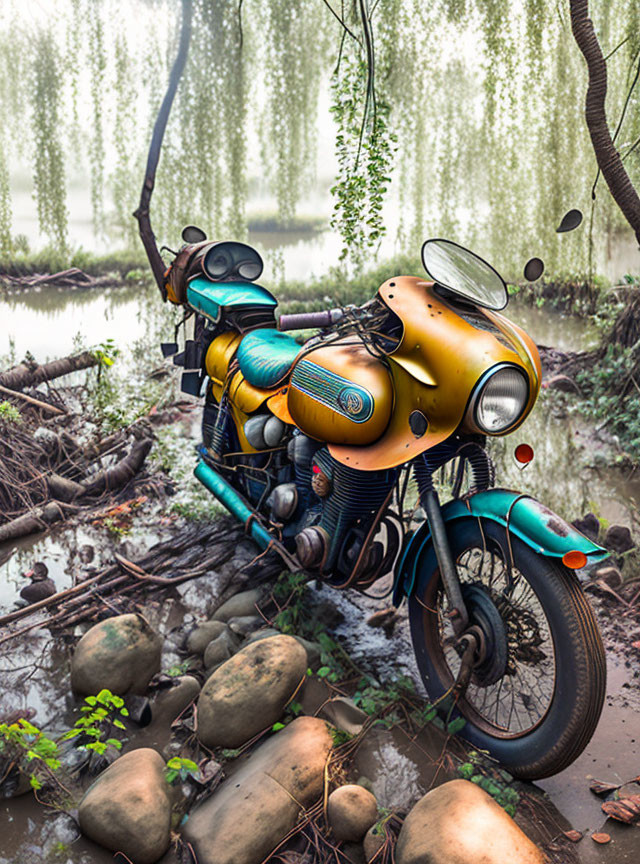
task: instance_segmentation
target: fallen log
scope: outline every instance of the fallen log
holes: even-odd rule
[[[70,479],[63,477],[56,473],[53,473],[47,476],[47,483],[51,496],[56,499],[66,502],[70,502],[85,494],[85,488],[82,484]]]
[[[100,472],[92,478],[81,483],[84,490],[84,495],[94,495],[120,488],[126,485],[138,472],[141,468],[152,446],[153,442],[151,438],[144,438],[134,442],[128,454],[113,466]]]
[[[71,505],[56,501],[52,501],[44,505],[36,508],[0,526],[0,544],[12,540],[43,530],[49,526],[65,517],[65,510]]]
[[[29,386],[35,386],[41,383],[54,380],[65,375],[97,365],[98,361],[92,352],[86,351],[79,354],[57,359],[41,365],[24,362],[0,374],[0,385],[13,390],[21,390]]]
[[[153,441],[149,437],[134,442],[128,454],[114,466],[100,471],[93,477],[79,483],[54,473],[42,479],[49,494],[55,495],[56,500],[38,506],[0,525],[0,544],[12,540],[35,533],[64,518],[66,508],[79,509],[70,502],[107,493],[123,487],[139,472],[151,448]]]
[[[176,554],[176,538],[157,544],[137,564],[117,556],[118,564],[109,566],[99,573],[76,586],[66,589],[27,607],[12,612],[0,618],[0,626],[21,619],[28,618],[40,610],[58,607],[56,611],[47,618],[37,620],[2,636],[0,645],[5,643],[38,627],[65,628],[97,615],[106,606],[112,609],[111,602],[126,594],[159,590],[175,586],[208,572],[231,559],[242,530],[235,527],[230,529],[226,522],[221,526],[196,526],[194,531],[187,531],[178,538],[178,554]],[[170,578],[150,575],[149,571],[175,571],[184,550],[195,546],[199,561],[196,567],[177,572]],[[230,573],[228,581],[234,577]],[[147,578],[141,578],[141,573]]]

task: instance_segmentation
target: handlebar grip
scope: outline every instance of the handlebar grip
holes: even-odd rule
[[[341,307],[332,309],[315,312],[281,315],[278,322],[278,328],[280,331],[312,328],[324,328],[330,326],[344,316],[344,311]]]

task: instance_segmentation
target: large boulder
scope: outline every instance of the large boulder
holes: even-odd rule
[[[435,788],[418,801],[408,814],[399,835],[395,851],[396,864],[506,864],[544,864],[545,859],[541,851],[521,830],[506,812],[480,787],[466,780],[453,780]]]
[[[142,748],[124,754],[105,770],[89,788],[79,805],[78,818],[82,832],[93,841],[114,852],[122,852],[135,864],[153,864],[165,853],[170,841],[171,806],[168,785],[165,778],[165,762],[155,750]]]
[[[150,680],[160,669],[162,641],[142,615],[126,614],[103,620],[87,631],[77,644],[71,663],[71,684],[74,691],[82,695],[93,695],[105,688],[116,694],[123,695],[127,693],[144,693]]]
[[[337,788],[328,796],[327,810],[328,822],[337,840],[354,843],[360,841],[377,820],[377,803],[373,794],[362,786],[352,784],[348,784]]]
[[[302,810],[310,806],[322,793],[325,765],[333,742],[323,720],[307,716],[298,718],[259,747],[240,768],[207,799],[190,814],[183,831],[184,839],[193,844],[199,864],[260,864],[295,825]]]
[[[250,644],[219,667],[205,683],[198,701],[198,739],[207,747],[219,746],[233,748],[240,746],[259,732],[277,721],[305,675],[307,664],[306,650],[293,638],[286,635],[279,635]]]

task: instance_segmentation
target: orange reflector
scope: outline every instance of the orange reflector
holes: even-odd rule
[[[583,568],[587,563],[587,556],[582,552],[575,549],[564,554],[562,558],[562,562],[567,568],[575,570]]]
[[[515,450],[515,457],[517,461],[523,464],[527,464],[533,460],[534,454],[533,448],[528,444],[523,443],[517,446]]]

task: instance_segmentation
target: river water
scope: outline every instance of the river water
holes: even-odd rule
[[[636,527],[640,480],[610,467],[610,452],[578,415],[557,410],[555,401],[545,394],[523,427],[507,439],[493,443],[493,455],[498,467],[498,482],[533,494],[569,520],[591,510],[603,519]],[[34,291],[0,298],[0,355],[12,355],[17,361],[30,349],[39,361],[69,354],[80,342],[91,347],[112,338],[122,351],[116,362],[124,376],[135,362],[135,347],[156,345],[162,337],[171,338],[169,319],[154,290],[133,285],[106,290]],[[588,777],[620,781],[640,773],[640,713],[629,688],[630,670],[614,656],[610,656],[608,698],[600,725],[590,745],[577,762],[561,774],[540,783],[564,820],[580,830],[595,831],[604,823],[599,801],[588,790]],[[21,574],[33,560],[46,559],[59,589],[66,586],[76,549],[86,541],[98,545],[96,531],[90,526],[81,526],[19,543],[0,568],[0,608],[10,607],[19,589]],[[17,803],[0,805],[0,819],[4,824],[0,850],[0,862],[40,861],[48,832],[66,843],[70,829],[66,823],[42,822],[39,809],[22,799]],[[529,307],[515,300],[507,311],[510,317],[526,329],[538,343],[568,350],[584,350],[597,344],[597,333],[592,323],[544,308]],[[46,716],[61,721],[69,712],[69,705],[59,695],[67,691],[65,650],[49,658],[47,687],[38,675],[20,692],[21,703],[39,706]],[[365,597],[341,595],[340,607],[346,617],[343,636],[352,644],[365,644],[370,656],[384,664],[389,656],[389,643],[361,624],[372,607]],[[619,862],[637,860],[638,829],[609,828],[615,842],[600,848],[587,838],[577,847],[579,859],[584,862]],[[385,739],[382,753],[373,748],[367,757],[419,779],[425,769],[420,747],[401,746]],[[129,558],[163,536],[163,530],[147,526],[126,539]],[[70,861],[106,862],[112,857],[80,840]],[[512,456],[516,445],[524,440],[533,445],[536,454],[533,463],[522,471]],[[401,624],[393,656],[404,650],[408,657],[412,653]],[[39,630],[29,649],[32,657],[44,648],[48,637]],[[100,551],[106,561],[113,551],[109,544]],[[25,839],[30,832],[36,833],[32,847]]]

